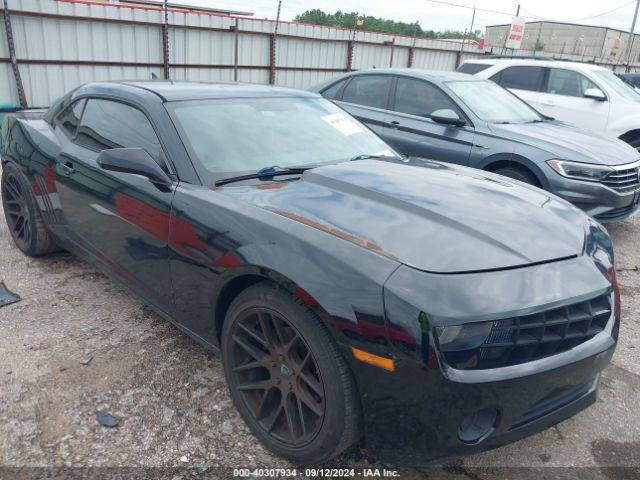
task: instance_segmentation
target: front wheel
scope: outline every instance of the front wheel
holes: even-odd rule
[[[506,167],[498,169],[493,172],[494,173],[508,177],[522,182],[533,186],[540,187],[539,183],[533,174],[525,169],[517,166],[513,166],[511,167]]]
[[[640,136],[636,136],[626,140],[627,143],[637,150],[640,151]]]
[[[358,440],[361,434],[361,421],[360,406],[351,372],[329,331],[313,311],[278,287],[265,282],[253,286],[239,294],[230,307],[223,328],[222,351],[225,373],[233,402],[254,435],[271,451],[298,464],[318,464],[333,458]]]

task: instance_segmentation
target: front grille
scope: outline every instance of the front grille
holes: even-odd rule
[[[640,166],[637,167],[614,171],[602,180],[600,181],[604,184],[620,193],[629,193],[640,189],[640,179],[639,174]]]
[[[608,293],[586,301],[534,314],[493,321],[491,331],[480,347],[470,350],[442,352],[445,358],[452,367],[460,369],[483,369],[496,368],[525,363],[567,351],[589,340],[604,330],[612,314],[610,294]]]

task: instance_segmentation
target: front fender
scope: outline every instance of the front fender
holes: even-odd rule
[[[613,113],[610,118],[611,119],[607,129],[607,133],[617,138],[631,131],[640,130],[640,114],[629,115],[617,117]]]
[[[305,255],[275,244],[251,244],[242,246],[229,255],[239,260],[238,266],[228,269],[222,274],[224,279],[218,290],[219,295],[224,295],[225,287],[238,278],[249,276],[259,276],[277,283],[317,312],[333,333],[338,342],[344,345],[352,345],[369,350],[377,350],[381,353],[388,354],[387,343],[388,337],[384,314],[383,289],[384,277],[378,278],[378,271],[365,272],[331,256],[326,256],[321,252],[309,252]],[[216,324],[223,322],[225,318],[216,318]],[[218,298],[216,302],[224,301],[224,298]]]
[[[549,183],[545,174],[542,169],[537,163],[518,153],[497,153],[486,158],[480,163],[479,168],[490,171],[499,168],[508,164],[516,164],[530,171],[537,179],[543,189],[548,189]]]
[[[220,313],[219,302],[231,302],[229,297],[238,293],[237,288],[227,289],[230,283],[247,276],[246,285],[263,278],[272,280],[302,294],[301,299],[317,303],[340,342],[352,344],[352,341],[377,344],[381,349],[386,340],[382,286],[398,265],[397,261],[296,220],[248,205],[229,194],[223,194],[185,185],[174,196],[172,231],[170,237],[170,261],[178,321],[211,343],[216,344],[219,325],[224,319],[224,308]]]

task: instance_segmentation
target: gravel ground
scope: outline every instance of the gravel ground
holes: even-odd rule
[[[0,308],[0,478],[88,477],[107,476],[178,479],[233,476],[233,468],[288,466],[263,449],[244,425],[228,396],[220,361],[86,263],[65,254],[36,259],[26,258],[13,246],[3,218],[0,222],[0,279],[23,298],[21,302]],[[624,313],[619,345],[612,364],[604,371],[597,403],[582,413],[542,433],[503,448],[425,469],[399,469],[402,478],[468,478],[472,479],[515,478],[640,478],[640,270],[640,216],[609,229],[614,237]],[[354,448],[335,463],[356,468],[384,468],[366,457],[359,448]],[[108,429],[97,424],[96,411],[104,408],[120,420],[119,428]],[[81,357],[92,354],[90,365],[81,365]]]

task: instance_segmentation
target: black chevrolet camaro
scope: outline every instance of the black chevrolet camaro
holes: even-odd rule
[[[369,453],[382,460],[408,466],[443,456],[473,453],[511,442],[560,422],[595,402],[599,373],[612,357],[618,333],[620,306],[610,237],[598,223],[552,194],[491,173],[419,159],[408,163],[374,134],[335,105],[314,94],[265,86],[122,82],[83,85],[45,112],[23,112],[7,118],[2,129],[2,202],[13,241],[28,256],[65,248],[89,260],[141,297],[160,314],[222,357],[232,400],[254,434],[272,451],[299,464],[326,462],[362,439]]]

